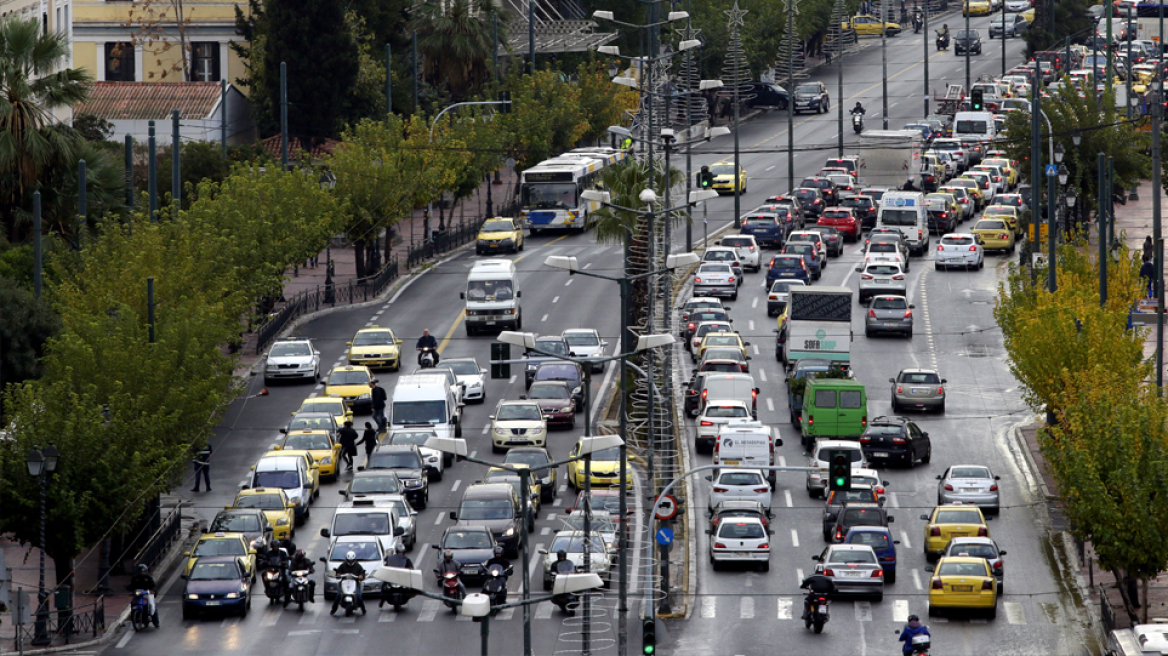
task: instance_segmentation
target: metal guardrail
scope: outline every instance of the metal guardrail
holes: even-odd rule
[[[471,241],[476,238],[482,220],[476,220],[457,227],[448,227],[443,232],[435,231],[430,239],[410,249],[407,254],[407,267],[411,268],[427,260],[438,256]]]
[[[1100,615],[1107,632],[1115,630],[1117,623],[1115,610],[1108,597],[1104,586],[1101,584],[1096,587],[1100,600]]]
[[[159,559],[173,543],[181,537],[181,507],[175,507],[170,514],[162,518],[160,526],[149,538],[140,551],[135,555],[134,560],[135,565],[144,564],[153,569]],[[159,514],[163,511],[159,509]]]
[[[49,645],[62,644],[69,644],[72,639],[79,636],[89,639],[97,638],[106,629],[104,596],[100,596],[96,601],[81,606],[56,610],[46,614],[44,631],[49,640]],[[13,649],[19,652],[46,645],[40,644],[34,645],[38,632],[37,622],[35,618],[35,607],[29,615],[34,620],[14,625],[15,633]]]

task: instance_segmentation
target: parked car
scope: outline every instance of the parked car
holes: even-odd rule
[[[757,81],[749,83],[749,87],[746,91],[747,101],[741,104],[745,107],[774,107],[783,111],[787,108],[789,100],[789,93],[782,87],[773,83]]]

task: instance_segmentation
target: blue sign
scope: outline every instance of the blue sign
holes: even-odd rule
[[[667,546],[672,543],[674,536],[672,529],[667,527],[661,527],[656,534],[656,539],[657,543],[663,546]]]
[[[1058,168],[1056,164],[1047,164],[1045,167],[1045,175],[1048,177],[1057,177],[1057,168]]]

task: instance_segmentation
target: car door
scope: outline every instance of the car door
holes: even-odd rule
[[[821,389],[813,388],[810,403],[810,413],[806,413],[809,419],[809,426],[814,426],[814,435],[833,436],[837,435],[839,420],[838,395],[836,389]]]
[[[908,436],[914,457],[918,459],[923,459],[929,454],[929,441],[928,434],[924,432],[914,423],[909,422],[908,425]]]

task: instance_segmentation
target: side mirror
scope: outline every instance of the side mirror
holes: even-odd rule
[[[890,523],[894,523],[895,520],[894,517],[890,516],[886,520]]]
[[[393,536],[398,537],[404,535],[404,529],[400,526],[396,526],[393,530]]]
[[[709,535],[713,535],[713,533],[712,529],[706,529],[705,532],[705,534]]]
[[[816,562],[821,562],[821,556],[817,555],[815,555],[811,557],[812,560]]]
[[[441,550],[441,546],[437,544],[433,544],[432,546],[431,544],[431,548],[435,550]]]
[[[712,476],[707,476],[703,478],[708,481],[712,481]]]
[[[466,296],[465,297],[465,292],[460,292],[459,294],[459,298],[463,300],[465,300]]]
[[[889,378],[888,381],[890,383],[896,384],[895,378]]]
[[[924,571],[931,573],[935,571],[934,567],[930,565],[931,566],[925,566]]]
[[[189,551],[184,551],[183,554],[185,556],[190,556],[191,554],[191,552]]]
[[[547,549],[543,548],[541,548],[537,550],[539,554],[543,555],[547,555],[548,553]]]
[[[280,428],[279,431],[279,433],[287,435],[287,429],[285,428]]]
[[[910,304],[909,307],[911,309],[915,309],[915,305],[914,304]]]
[[[899,545],[901,542],[898,540],[894,540],[893,543],[895,545]]]
[[[352,342],[350,341],[348,342],[346,342],[346,346],[352,346]],[[400,341],[399,342],[400,344]]]
[[[997,475],[995,475],[994,478],[994,480],[1001,480],[1001,477]]]
[[[938,475],[934,478],[937,480],[942,480],[942,476],[940,475]]]
[[[330,530],[327,528],[322,528],[321,527],[320,532],[321,537],[328,539],[331,537]]]
[[[854,269],[855,271],[856,272],[862,272],[862,267],[858,266]]]
[[[1003,549],[1004,550],[999,550],[999,556],[1002,556],[1007,554],[1007,551]]]
[[[273,450],[277,451],[282,450],[283,450],[283,446],[282,445],[278,445],[273,447]]]
[[[181,579],[186,580],[188,579],[188,575],[186,573],[182,573],[180,577]]]
[[[941,382],[942,384],[946,384],[948,382],[947,379],[942,379]]]
[[[518,291],[517,290],[516,295],[517,298],[522,296],[522,291]]]
[[[321,557],[317,560],[319,560],[319,562],[326,563],[326,565],[328,561],[327,560],[325,557]]]
[[[922,514],[921,516],[920,514],[920,519],[924,521],[928,521],[929,520],[929,516],[926,514]]]
[[[457,521],[457,512],[455,511],[449,511],[449,516],[451,520]]]

